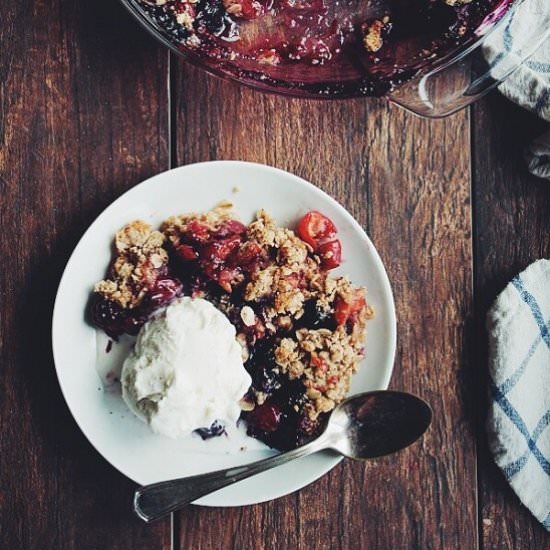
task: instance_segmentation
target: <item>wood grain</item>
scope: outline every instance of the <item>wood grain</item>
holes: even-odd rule
[[[486,337],[484,326],[487,310],[498,294],[513,277],[537,259],[550,256],[550,187],[547,182],[533,177],[527,173],[522,156],[522,149],[534,138],[543,132],[544,126],[541,121],[498,96],[493,96],[474,107],[473,174],[476,228],[475,240],[476,290],[476,311],[478,334],[476,362],[480,367],[478,380],[480,408],[479,496],[481,540],[483,549],[534,548],[550,548],[550,536],[520,502],[494,463],[487,447],[483,421],[486,415],[487,361]]]
[[[64,403],[55,377],[49,333],[54,294],[63,268],[73,247],[93,218],[122,191],[168,165],[167,54],[143,35],[118,5],[106,0],[95,2],[4,0],[0,24],[0,241],[1,270],[0,287],[0,419],[0,546],[7,549],[120,548],[168,548],[170,544],[170,519],[146,528],[130,512],[132,485],[101,458],[78,429]]]
[[[470,411],[474,403],[468,398],[471,380],[466,352],[466,321],[471,318],[472,282],[471,222],[469,160],[469,122],[466,112],[443,122],[424,122],[378,100],[358,100],[332,103],[291,100],[261,94],[210,77],[191,67],[178,64],[175,81],[176,158],[178,164],[214,159],[240,159],[267,163],[293,172],[312,181],[342,202],[369,232],[385,261],[395,292],[399,322],[399,351],[392,386],[418,393],[433,403],[437,420],[424,442],[396,456],[363,465],[347,462],[299,493],[265,504],[238,509],[190,509],[182,512],[176,525],[180,548],[475,548],[477,544],[475,429]]]

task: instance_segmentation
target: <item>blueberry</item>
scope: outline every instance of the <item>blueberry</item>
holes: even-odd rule
[[[125,333],[130,334],[136,334],[144,321],[140,317],[132,315],[129,310],[124,309],[117,303],[109,300],[98,294],[95,294],[92,299],[90,310],[91,319],[93,324],[104,331],[107,335],[116,340],[121,335]]]
[[[225,426],[221,424],[218,420],[215,420],[209,428],[199,428],[193,431],[196,433],[204,440],[219,436],[226,433]]]
[[[317,305],[316,300],[312,299],[307,301],[304,305],[304,313],[301,318],[297,322],[297,328],[319,329],[324,328],[332,331],[336,330],[336,323],[332,314],[333,313],[320,309]]]

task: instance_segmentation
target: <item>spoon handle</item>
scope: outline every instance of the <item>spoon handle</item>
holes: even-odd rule
[[[134,496],[134,510],[139,517],[146,522],[150,522],[185,506],[203,496],[236,482],[250,477],[295,459],[306,456],[326,447],[325,438],[322,436],[303,446],[284,453],[245,465],[188,477],[147,485],[136,490]]]

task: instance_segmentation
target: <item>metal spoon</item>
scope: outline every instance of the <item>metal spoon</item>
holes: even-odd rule
[[[134,497],[134,510],[139,517],[148,523],[182,507],[201,497],[224,487],[295,459],[326,449],[332,449],[346,457],[358,460],[364,460],[390,454],[408,446],[420,437],[427,430],[432,418],[432,410],[426,402],[411,394],[394,391],[374,391],[350,397],[334,409],[330,416],[325,429],[319,437],[303,446],[275,456],[245,465],[193,476],[147,485],[136,490]]]

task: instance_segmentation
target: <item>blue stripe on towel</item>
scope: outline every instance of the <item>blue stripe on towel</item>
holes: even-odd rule
[[[528,447],[535,457],[543,470],[548,475],[550,475],[550,462],[546,459],[538,448],[535,441],[532,439],[524,422],[517,411],[506,397],[496,385],[491,381],[490,385],[491,393],[498,404],[516,427],[525,438]]]
[[[531,453],[528,449],[519,459],[513,462],[502,467],[503,472],[507,480],[510,481],[512,477],[518,473],[525,465]]]
[[[544,320],[541,310],[536,300],[530,292],[525,289],[523,282],[520,276],[518,276],[512,280],[512,283],[517,290],[524,302],[528,305],[539,328],[542,338],[548,347],[550,348],[550,332],[547,325]]]
[[[514,20],[514,19],[510,13],[508,16],[509,20],[507,23],[503,33],[503,42],[506,52],[508,53],[511,51],[512,47],[512,43],[511,26]]]
[[[503,467],[502,469],[508,481],[524,467],[530,455],[530,450],[527,450],[519,459]],[[550,423],[550,410],[548,410],[539,421],[530,438],[536,443],[545,429]]]
[[[539,334],[531,346],[527,354],[521,364],[519,368],[506,380],[502,383],[499,387],[503,394],[507,394],[517,383],[523,374],[531,358],[538,347],[542,339],[540,332]]]
[[[534,61],[530,60],[526,62],[526,64],[531,70],[541,73],[550,73],[550,63],[546,63],[538,61]]]

